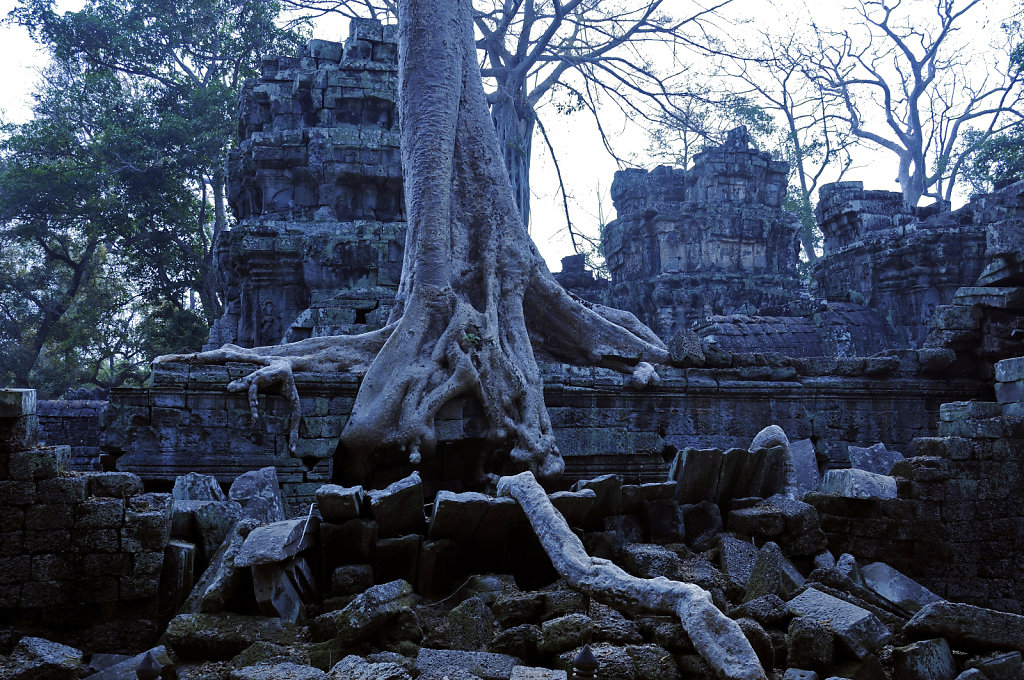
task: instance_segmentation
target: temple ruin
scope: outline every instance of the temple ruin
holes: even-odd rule
[[[498,496],[479,493],[466,474],[483,418],[474,399],[454,399],[438,416],[439,463],[389,465],[361,487],[350,484],[336,460],[337,444],[359,384],[352,374],[295,374],[302,416],[293,452],[288,439],[290,404],[278,394],[260,394],[254,421],[246,395],[226,391],[225,384],[250,370],[244,365],[158,364],[147,388],[114,388],[108,401],[37,402],[31,390],[0,390],[0,653],[0,677],[134,678],[144,664],[186,677],[566,680],[587,646],[606,680],[655,680],[724,677],[709,641],[675,617],[591,599],[585,574],[571,572],[577,541],[597,565],[639,580],[661,577],[707,590],[709,607],[745,638],[769,678],[1001,678],[1024,674],[1024,500],[1024,182],[1017,182],[950,213],[906,209],[899,195],[845,183],[823,188],[817,215],[826,240],[808,291],[797,274],[797,220],[781,208],[787,170],[737,132],[697,156],[693,169],[622,170],[611,187],[618,216],[605,231],[610,283],[585,270],[581,256],[565,257],[558,281],[585,300],[632,309],[667,341],[672,356],[659,385],[641,391],[612,370],[543,362],[544,396],[567,473],[547,490],[509,481]],[[238,222],[216,243],[217,264],[226,310],[211,332],[209,346],[270,344],[380,327],[388,316],[401,272],[405,235],[395,102],[396,32],[375,21],[354,21],[346,43],[313,40],[298,56],[265,58],[262,78],[246,84],[239,106],[239,145],[229,160],[231,205]],[[530,528],[548,505],[564,519],[564,532],[546,542]]]

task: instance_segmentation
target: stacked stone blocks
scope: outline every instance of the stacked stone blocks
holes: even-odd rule
[[[36,618],[55,626],[73,626],[83,617],[93,623],[117,616],[116,610],[131,601],[137,614],[156,616],[161,573],[170,527],[171,508],[169,495],[144,493],[141,481],[134,473],[79,473],[68,471],[69,446],[44,447],[35,445],[37,417],[34,390],[0,390],[0,612],[18,610],[20,617]]]

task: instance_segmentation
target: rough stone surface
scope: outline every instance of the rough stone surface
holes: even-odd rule
[[[379,630],[409,606],[412,587],[407,581],[394,581],[371,587],[360,595],[342,610],[325,613],[315,619],[311,627],[311,632],[316,639],[324,639],[337,638],[345,643],[362,640]]]
[[[767,542],[758,552],[747,583],[744,601],[747,602],[766,595],[775,594],[786,600],[790,598],[798,588],[804,584],[804,578],[796,568],[783,554],[778,545],[772,542]]]
[[[866,610],[815,589],[809,588],[789,602],[789,609],[796,616],[803,616],[829,626],[850,652],[859,659],[863,659],[870,654],[877,652],[891,639],[891,634],[882,623],[873,614]]]
[[[285,505],[280,489],[276,467],[268,466],[259,469],[246,472],[238,476],[231,485],[228,495],[230,499],[240,502],[245,510],[251,504],[257,505],[259,509],[255,511],[264,517],[269,522],[277,522],[285,519]]]
[[[962,603],[946,602],[934,602],[922,608],[906,625],[905,632],[908,636],[942,636],[958,647],[1003,650],[1010,649],[1024,652],[1024,616],[992,610]]]
[[[279,619],[228,613],[213,614],[181,614],[170,621],[166,633],[167,644],[177,654],[185,659],[206,660],[229,659],[259,640],[286,644],[295,639],[296,627]]]
[[[832,667],[834,648],[834,636],[831,628],[828,623],[812,618],[800,616],[791,620],[787,632],[787,648],[786,661],[788,665],[796,668],[809,669],[824,674]]]
[[[316,493],[317,506],[323,518],[328,522],[339,523],[352,519],[358,519],[361,514],[364,494],[361,486],[349,487],[348,488],[331,484],[320,486]]]
[[[882,562],[875,562],[865,566],[860,570],[865,585],[870,589],[890,602],[899,606],[911,614],[915,613],[928,604],[943,600],[924,587]]]
[[[508,680],[514,667],[520,664],[520,660],[507,655],[483,652],[421,648],[416,658],[415,667],[421,677],[425,675],[441,677],[448,672],[459,670],[468,671],[484,680]]]
[[[854,469],[828,470],[822,481],[820,489],[821,493],[853,498],[866,498],[893,499],[897,497],[897,485],[895,479],[891,476],[872,473],[864,470]]]
[[[377,522],[381,537],[393,537],[421,531],[424,523],[423,509],[424,503],[422,483],[418,473],[413,474],[392,484],[381,490],[372,490],[367,493],[371,514]]]
[[[214,476],[196,472],[191,472],[175,478],[172,496],[175,500],[198,501],[223,501],[228,499]]]
[[[329,677],[324,671],[306,665],[302,665],[292,662],[266,662],[233,670],[229,674],[229,680],[323,680]]]
[[[351,654],[340,661],[332,667],[328,676],[332,680],[411,680],[410,676],[402,666],[393,662],[373,663]]]
[[[937,638],[913,643],[909,645],[895,648],[893,654],[893,664],[897,678],[909,680],[952,680],[956,675],[954,661],[948,644],[944,638]]]
[[[889,451],[883,443],[877,443],[869,447],[849,446],[850,464],[852,468],[863,470],[882,475],[889,475],[895,463],[905,458],[899,451]]]

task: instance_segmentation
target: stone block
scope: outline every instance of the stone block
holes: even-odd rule
[[[420,545],[420,551],[417,561],[418,566],[416,586],[416,592],[424,596],[433,597],[444,595],[452,591],[456,584],[459,553],[459,548],[457,542],[447,539],[439,540],[424,540]]]
[[[577,491],[559,491],[549,495],[550,500],[557,511],[563,516],[570,527],[582,527],[586,520],[596,501],[596,492],[591,489],[581,489]]]
[[[829,494],[851,498],[897,499],[896,480],[892,476],[871,473],[864,470],[850,469],[834,469],[826,472],[819,491],[824,494]]]
[[[450,645],[455,649],[473,651],[482,651],[490,645],[495,632],[495,617],[482,596],[474,596],[465,600],[451,610],[447,615]]]
[[[850,652],[858,659],[862,659],[881,650],[884,645],[888,643],[892,636],[883,623],[872,613],[862,608],[822,592],[814,588],[809,588],[789,602],[789,610],[796,616],[805,616],[829,626]]]
[[[316,502],[321,515],[325,521],[337,524],[353,519],[357,519],[361,516],[364,497],[362,486],[357,486],[348,488],[332,484],[325,484],[316,490]]]
[[[9,476],[11,480],[23,481],[52,479],[57,476],[61,470],[65,468],[70,458],[70,446],[56,446],[54,447],[41,447],[20,451],[13,451],[9,454],[8,465]]]
[[[8,419],[37,414],[37,398],[35,389],[5,388],[0,390],[0,419]]]
[[[684,539],[685,529],[683,510],[674,499],[655,499],[642,503],[642,511],[651,541],[655,543],[678,543]]]
[[[242,506],[236,501],[223,500],[219,501],[175,501],[173,517],[179,517],[179,510],[185,504],[195,504],[191,517],[192,523],[199,538],[199,545],[204,559],[209,560],[215,554],[231,531],[236,522],[242,517]],[[191,532],[184,532],[176,534],[191,538]]]
[[[378,583],[382,583],[401,579],[416,584],[421,535],[411,534],[402,537],[394,538],[379,538],[377,542],[374,569],[375,578]]]
[[[834,636],[830,627],[826,624],[814,619],[806,617],[796,617],[790,621],[787,633],[787,648],[786,661],[787,665],[803,669],[810,669],[824,674],[832,667],[834,650]]]
[[[541,624],[541,637],[538,650],[545,655],[556,654],[590,643],[593,638],[595,625],[591,618],[583,614],[567,614],[567,615],[547,620]]]
[[[860,570],[864,583],[869,589],[910,614],[916,613],[927,604],[943,600],[926,588],[884,563],[876,562],[865,566]]]
[[[36,493],[35,484],[30,481],[10,480],[0,480],[0,506],[25,506],[35,503],[36,497]]]
[[[121,498],[92,498],[87,501],[77,505],[74,510],[74,525],[76,532],[81,529],[94,530],[100,530],[104,529],[113,530],[119,529],[123,524],[125,503]]]
[[[340,525],[323,522],[320,526],[321,549],[325,567],[331,569],[336,566],[350,564],[372,564],[375,560],[376,546],[378,538],[378,524],[371,520],[351,520]]]
[[[380,490],[372,490],[367,493],[371,514],[378,524],[380,535],[384,537],[392,537],[421,532],[424,524],[424,502],[422,484],[419,474],[415,473]]]
[[[698,504],[680,506],[683,525],[683,529],[679,536],[681,540],[684,536],[688,545],[698,552],[702,552],[711,548],[716,541],[717,537],[724,527],[720,510],[717,504],[707,501],[702,501]],[[652,540],[654,536],[652,524]]]
[[[240,502],[244,511],[253,500],[260,504],[262,514],[267,521],[274,522],[282,520],[286,517],[284,500],[281,491],[276,468],[268,466],[257,470],[247,472],[236,478],[229,489],[228,498]]]
[[[363,592],[374,584],[374,572],[371,565],[361,564],[338,566],[331,573],[331,592],[338,595],[353,595]]]
[[[141,478],[136,474],[129,472],[95,472],[88,475],[88,494],[95,497],[123,499],[143,492],[143,486]]]
[[[997,382],[1014,382],[1024,380],[1024,356],[1001,360],[995,363],[995,378]]]
[[[758,549],[751,543],[728,534],[719,534],[718,539],[719,555],[721,571],[729,577],[736,585],[745,589],[753,569],[754,564],[757,558]]]
[[[408,582],[394,581],[389,583],[373,586],[358,596],[342,610],[328,612],[317,617],[310,626],[310,633],[314,640],[324,640],[336,638],[345,643],[352,643],[366,639],[384,627],[401,612],[409,607],[411,603],[412,586]]]
[[[889,475],[894,464],[905,457],[897,451],[889,451],[883,443],[877,443],[869,447],[850,446],[848,449],[851,467],[857,469],[881,475]]]
[[[0,455],[15,451],[23,451],[34,448],[38,442],[38,435],[39,419],[37,415],[33,414],[10,418],[0,418]]]
[[[168,543],[165,551],[163,567],[161,578],[161,600],[169,611],[177,611],[192,591],[195,581],[196,545],[190,542],[172,539]]]
[[[169,624],[166,633],[167,645],[180,657],[187,660],[208,660],[229,659],[241,652],[257,641],[288,643],[294,639],[296,632],[295,625],[273,618],[226,613],[214,614],[179,614]]]
[[[419,650],[415,663],[415,668],[420,676],[442,677],[447,673],[464,671],[488,680],[496,680],[500,678],[510,678],[514,668],[520,664],[520,660],[507,655],[485,652],[431,649],[423,647]]]
[[[802,498],[804,494],[817,490],[820,481],[816,454],[813,443],[809,438],[790,442],[788,449],[790,465],[787,469],[787,488],[792,491],[797,498]]]
[[[173,486],[172,495],[173,500],[198,501],[218,501],[227,500],[223,490],[214,476],[195,472],[190,472],[176,478]]]
[[[916,642],[902,647],[896,647],[893,651],[893,664],[896,677],[908,680],[952,680],[957,676],[951,651],[945,639],[938,638]]]
[[[969,659],[966,664],[968,668],[980,670],[988,680],[1021,680],[1024,676],[1024,666],[1022,666],[1022,654],[1016,651],[1012,652],[997,653]]]
[[[603,517],[621,514],[621,495],[622,479],[620,475],[608,474],[585,480],[580,480],[574,483],[570,490],[576,491],[589,489],[595,491],[595,501],[585,521],[588,529],[603,526]]]
[[[88,483],[88,477],[78,475],[67,477],[63,476],[39,481],[36,486],[37,500],[44,503],[59,504],[75,504],[84,502],[87,493]]]
[[[302,517],[290,520],[285,520],[256,528],[248,535],[242,548],[235,560],[235,564],[241,567],[282,562],[315,544],[315,538],[320,524],[312,517]]]
[[[803,585],[805,580],[798,570],[782,553],[777,544],[769,541],[762,546],[758,553],[747,582],[744,602],[748,602],[757,598],[772,594],[778,595],[783,599],[788,600],[799,587]]]
[[[939,636],[945,638],[956,648],[971,650],[1014,650],[1024,652],[1024,616],[997,611],[963,603],[941,601],[925,605],[907,624],[903,632],[912,639]]]
[[[468,543],[486,513],[490,498],[484,494],[473,492],[456,493],[445,490],[436,493],[429,529],[429,536],[434,539],[449,538],[461,543]]]
[[[26,512],[25,525],[26,530],[44,531],[61,529],[68,530],[72,528],[74,523],[73,507],[69,505],[38,504],[33,506]]]

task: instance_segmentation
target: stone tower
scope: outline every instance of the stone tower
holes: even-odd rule
[[[692,170],[660,166],[649,172],[637,168],[616,173],[611,192],[618,218],[606,226],[604,237],[605,254],[612,279],[609,304],[632,312],[664,338],[710,315],[752,314],[763,308],[784,306],[803,292],[797,273],[799,224],[796,215],[781,208],[786,189],[788,166],[751,146],[745,127],[731,131],[725,144],[696,154]]]
[[[246,82],[240,97],[238,116],[239,145],[228,157],[228,198],[238,225],[220,235],[214,250],[225,311],[211,331],[208,349],[228,342],[244,346],[266,345],[316,336],[356,332],[384,324],[401,274],[405,230],[396,99],[397,53],[395,27],[370,20],[352,20],[350,37],[344,44],[314,39],[295,57],[264,58],[261,78]]]

